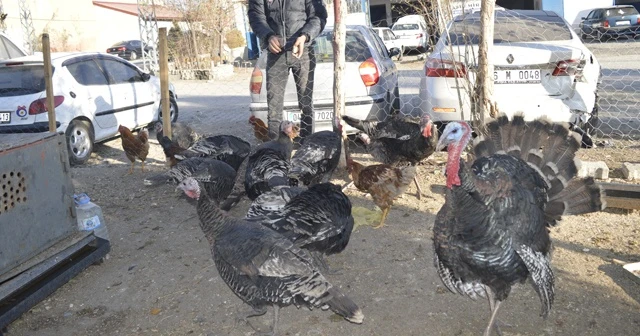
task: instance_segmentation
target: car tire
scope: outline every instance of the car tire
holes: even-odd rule
[[[397,85],[396,86],[392,94],[390,94],[391,102],[391,107],[390,111],[391,115],[398,115],[401,111],[401,103],[399,93],[399,89]]]
[[[136,60],[138,57],[137,53],[135,51],[131,51],[130,58],[130,60]]]
[[[176,122],[178,118],[179,111],[178,107],[177,102],[173,97],[170,97],[170,110],[171,122]],[[158,114],[158,122],[162,122],[162,107],[160,103]]]
[[[70,163],[72,165],[81,165],[86,163],[89,159],[93,150],[94,144],[94,131],[90,122],[84,120],[74,119],[68,126],[65,133]]]
[[[401,46],[400,48],[400,52],[397,57],[398,62],[399,61],[402,61],[404,52],[404,46]]]

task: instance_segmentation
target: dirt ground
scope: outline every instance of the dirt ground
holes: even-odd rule
[[[199,227],[194,207],[176,193],[173,186],[150,188],[143,186],[142,178],[165,170],[163,154],[152,132],[152,146],[147,172],[141,173],[138,165],[133,175],[123,176],[129,167],[118,139],[98,146],[89,164],[71,169],[76,192],[86,192],[102,207],[111,239],[112,249],[104,263],[90,267],[9,326],[5,335],[252,335],[254,329],[242,323],[234,327],[234,315],[245,306],[219,278],[211,257],[209,247]],[[328,311],[287,308],[280,310],[280,335],[480,335],[490,317],[486,300],[475,301],[451,293],[443,286],[432,263],[432,228],[435,215],[443,203],[444,179],[441,172],[446,157],[441,153],[429,159],[419,169],[420,181],[429,196],[417,201],[413,185],[391,210],[386,227],[359,226],[353,233],[348,248],[342,253],[329,259],[330,267],[342,269],[340,274],[327,276],[362,308],[366,318],[362,325],[351,324]],[[640,287],[618,263],[640,261],[640,217],[637,212],[609,210],[600,213],[566,218],[552,233],[555,246],[553,268],[556,274],[556,301],[549,319],[540,318],[540,301],[530,284],[517,286],[501,309],[499,319],[513,327],[502,329],[505,335],[637,335],[640,328]],[[374,208],[371,199],[351,188],[347,192],[355,207]],[[272,322],[270,310],[267,315],[253,319],[253,325],[263,330]],[[245,118],[239,118],[228,127],[251,134]],[[242,217],[249,204],[245,198],[231,213]],[[344,183],[346,176],[341,171],[333,182]],[[580,155],[600,157],[605,153],[592,151]],[[638,156],[636,147],[621,157]]]

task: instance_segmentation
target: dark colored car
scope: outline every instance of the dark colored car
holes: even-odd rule
[[[633,6],[617,6],[595,9],[590,12],[587,17],[582,17],[583,21],[580,24],[581,36],[584,40],[588,37],[600,41],[611,38],[615,38],[621,36],[629,36],[635,38],[640,35],[640,15],[637,9]]]
[[[129,40],[127,41],[123,41],[116,43],[107,49],[107,53],[121,57],[125,59],[131,60],[135,60],[142,57],[142,42],[139,40]],[[147,45],[146,52],[152,49]]]

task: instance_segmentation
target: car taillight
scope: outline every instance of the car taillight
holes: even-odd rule
[[[639,26],[640,24],[640,16],[637,18],[637,22],[636,22]]]
[[[250,92],[254,94],[260,94],[262,86],[263,78],[261,70],[257,67],[255,67],[252,73],[250,81]]]
[[[423,35],[421,32],[420,34],[416,34],[416,38],[422,38],[423,36]]]
[[[376,64],[372,57],[371,57],[360,64],[359,68],[359,72],[362,80],[365,86],[369,87],[374,85],[378,83],[380,76],[377,65]]]
[[[610,27],[610,25],[608,21],[605,21],[602,23],[603,27],[608,27],[606,28]]]
[[[42,98],[34,101],[30,104],[29,111],[28,110],[29,115],[35,115],[43,113],[48,112],[48,110],[46,104],[46,98]],[[64,102],[64,96],[54,96],[54,107],[58,107],[60,105]]]
[[[466,69],[463,63],[448,60],[444,60],[435,58],[431,58],[427,60],[425,73],[427,77],[449,77],[453,78],[458,77],[458,78],[466,76]]]
[[[122,51],[126,50],[126,47],[121,47],[117,48],[118,51]]]
[[[580,64],[580,60],[566,60],[562,61],[559,61],[556,66],[552,74],[554,76],[568,76],[575,75],[577,71]]]

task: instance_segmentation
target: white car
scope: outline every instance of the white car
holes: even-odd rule
[[[390,52],[393,48],[397,48],[399,51],[397,59],[401,62],[404,51],[404,47],[402,43],[403,41],[399,39],[399,37],[395,35],[391,29],[386,27],[374,27],[372,28],[382,40],[384,44]]]
[[[595,56],[581,41],[564,19],[553,12],[525,10],[496,10],[494,45],[489,58],[494,64],[494,97],[499,111],[511,115],[522,111],[528,121],[545,115],[553,121],[569,122],[592,134],[598,119],[597,89],[600,76],[600,65]],[[471,13],[454,19],[448,26],[448,35],[444,32],[424,66],[425,76],[421,79],[420,94],[423,110],[429,112],[435,121],[442,123],[455,120],[471,120],[470,84],[475,83],[476,77],[478,46],[480,35],[480,13]]]
[[[160,107],[160,82],[158,77],[147,74],[134,65],[120,58],[102,53],[53,53],[52,57],[53,77],[52,76],[57,131],[66,134],[71,164],[82,164],[88,160],[93,149],[94,143],[107,140],[118,135],[118,125],[124,125],[131,129],[143,127],[161,118]],[[0,61],[0,142],[3,133],[33,133],[49,131],[48,117],[45,99],[44,65],[42,55],[29,56]],[[174,122],[178,117],[177,94],[174,87],[170,84],[171,107],[171,118]]]
[[[381,120],[392,114],[400,111],[400,100],[398,86],[398,71],[391,57],[397,55],[397,49],[389,52],[377,34],[370,27],[359,25],[348,25],[346,30],[345,65],[345,96],[346,114],[354,118],[370,120]],[[332,128],[333,112],[333,78],[334,74],[333,51],[333,27],[328,27],[315,40],[314,50],[316,61],[314,80],[313,100],[315,116],[313,132]],[[250,80],[250,90],[252,102],[250,108],[252,117],[260,119],[267,125],[266,59],[268,51],[264,50],[257,62]],[[285,90],[283,119],[299,123],[301,115],[293,76],[291,72]],[[347,133],[354,133],[356,130],[348,126],[344,128]]]
[[[428,48],[429,35],[427,23],[423,16],[419,15],[408,15],[400,18],[395,22],[391,28],[394,33],[398,38],[400,43],[404,46],[405,50],[414,49],[424,53]]]

